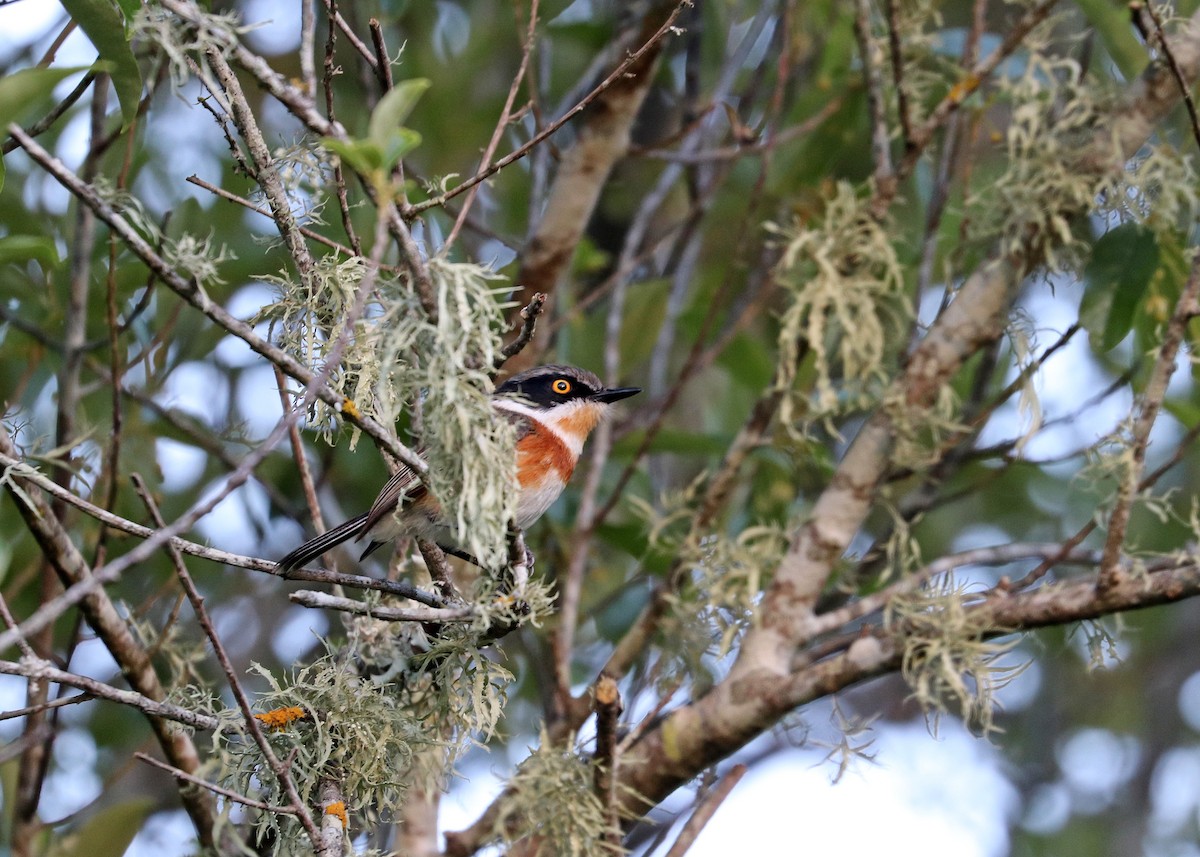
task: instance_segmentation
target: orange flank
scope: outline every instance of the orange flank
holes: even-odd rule
[[[562,482],[568,480],[572,474],[575,464],[575,458],[562,440],[550,430],[533,422],[529,435],[523,439],[518,451],[518,475],[521,488],[525,488],[552,472],[557,473]]]

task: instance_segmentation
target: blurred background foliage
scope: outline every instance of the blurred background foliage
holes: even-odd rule
[[[641,265],[620,291],[615,380],[648,388],[623,413],[601,485],[611,487],[637,450],[658,405],[701,342],[713,354],[667,412],[624,495],[599,531],[584,590],[573,676],[589,682],[646,601],[648,585],[673,559],[649,540],[650,523],[703,471],[714,469],[774,372],[783,296],[765,276],[775,239],[764,225],[817,222],[842,181],[863,188],[873,174],[869,109],[850,3],[699,2],[680,21],[634,129],[632,152],[618,163],[542,326],[554,333],[544,357],[600,370],[611,342],[612,274],[648,192],[678,158],[672,143],[697,123],[712,122],[705,149],[744,147],[741,156],[697,159],[649,218]],[[1004,773],[1021,796],[1004,842],[985,843],[983,853],[1078,855],[1195,854],[1200,833],[1200,604],[1189,601],[1079,627],[1047,629],[1025,639],[1012,659],[1031,663],[996,716]],[[1184,278],[1192,222],[1171,224],[1174,236],[1096,216],[1070,224],[1090,264],[1027,282],[1013,325],[1042,350],[1079,318],[1087,331],[1037,373],[1043,425],[1023,448],[1015,443],[1029,423],[1013,401],[999,407],[975,444],[932,490],[939,501],[910,523],[911,552],[925,560],[979,545],[1063,540],[1092,518],[1114,488],[1085,479],[1084,465],[1098,441],[1116,431],[1145,375],[1145,358]],[[126,483],[133,471],[150,481],[169,521],[220,481],[281,414],[271,367],[161,287],[145,293],[146,271],[138,264],[109,265],[110,245],[101,239],[94,249],[76,451],[69,485],[88,496],[108,489],[104,458],[113,418],[105,279],[111,269],[119,316],[137,315],[125,344],[118,515],[143,521],[145,509]],[[192,80],[174,88],[153,44],[132,43],[150,97],[136,121],[127,113],[128,95],[109,105],[99,127],[113,138],[94,165],[80,166],[88,145],[90,98],[83,97],[37,138],[67,163],[131,194],[166,242],[191,238],[221,250],[218,277],[203,284],[208,297],[247,319],[273,298],[265,281],[290,264],[269,221],[187,182],[191,175],[239,195],[254,197]],[[397,58],[394,77],[433,81],[406,122],[423,140],[404,162],[410,203],[474,172],[520,62],[527,8],[491,2],[345,3],[339,9],[356,33],[376,16]],[[0,399],[26,450],[47,455],[55,445],[55,402],[77,205],[18,150],[6,154],[0,205]],[[947,200],[936,200],[938,157],[923,159],[901,189],[888,226],[918,318],[931,319],[945,290],[988,249],[972,237],[973,220],[1004,170],[1008,105],[984,92],[962,109],[957,172]],[[103,855],[141,824],[115,821],[177,806],[163,774],[127,762],[149,740],[138,713],[93,703],[64,709],[60,722],[83,752],[54,762],[42,817],[110,825],[107,832],[74,840]],[[538,98],[502,136],[501,154],[527,140],[533,124],[561,114],[629,48],[613,42],[644,9],[637,3],[544,2],[530,75]],[[320,653],[320,635],[341,635],[340,621],[289,605],[277,579],[208,565],[195,571],[227,646],[243,668],[254,662],[277,674]],[[863,412],[854,408],[754,451],[723,525],[729,534],[794,522],[825,483]],[[304,537],[307,514],[291,453],[282,446],[193,533],[196,540],[243,554],[277,558]],[[512,279],[553,166],[575,131],[571,126],[486,184],[452,257],[491,264]],[[1060,2],[1048,38],[1099,87],[1116,91],[1143,67],[1147,55],[1122,3]],[[1018,3],[899,3],[930,36],[922,111],[947,94],[940,67],[956,64],[975,13],[985,15],[984,53],[997,45],[1022,10]],[[526,629],[503,643],[501,659],[516,677],[496,744],[523,748],[536,738],[552,670],[545,629]],[[385,475],[374,450],[327,444],[309,438],[328,520],[365,510]],[[7,77],[40,61],[80,5],[21,0],[0,7],[0,68]],[[1189,451],[1156,488],[1172,515],[1137,512],[1129,541],[1140,551],[1169,551],[1188,543],[1197,458]],[[212,5],[252,25],[244,39],[279,71],[299,79],[297,4],[252,0]],[[39,550],[8,499],[0,505],[0,586],[14,613],[24,617],[41,599]],[[147,629],[162,629],[176,605],[172,570],[164,557],[139,566],[113,589]],[[361,137],[380,91],[342,39],[334,88],[338,119]],[[553,578],[571,550],[581,479],[529,534],[540,572]],[[1151,467],[1167,459],[1200,417],[1190,364],[1176,376],[1151,452]],[[890,677],[844,695],[841,704],[864,717],[883,714],[875,729],[921,717],[900,680]],[[185,623],[160,666],[183,679],[220,680],[195,628]],[[955,379],[962,400],[978,382],[995,391],[1015,378],[1020,359],[1014,338]],[[304,130],[263,92],[246,88],[272,148],[283,150],[304,143]],[[107,676],[112,667],[96,642],[60,621],[55,646],[79,672]],[[31,122],[76,86],[79,74],[0,106],[4,121]],[[70,524],[85,551],[122,552],[129,543],[76,514]],[[436,249],[450,230],[461,200],[424,212],[416,237]],[[683,289],[674,280],[683,246],[664,238],[692,219],[701,236]],[[313,228],[343,240],[333,202],[313,188],[305,214]],[[89,66],[95,49],[76,31],[59,48],[55,65]],[[856,557],[894,533],[895,520],[881,512],[851,548]],[[1157,133],[1188,152],[1187,118],[1182,108]],[[730,81],[720,81],[732,50],[757,29]],[[898,475],[891,491],[899,506],[920,479]],[[358,233],[371,234],[373,208],[352,210]],[[20,708],[23,686],[7,680],[3,707]],[[644,668],[626,694],[633,699],[657,677]],[[811,390],[815,368],[802,361],[796,387]],[[8,795],[16,760],[5,757],[0,772]],[[924,295],[915,286],[922,263],[934,271]],[[1001,71],[1016,76],[1025,57],[1019,49]],[[761,158],[752,153],[777,133],[785,138]],[[64,838],[63,855],[84,849]]]

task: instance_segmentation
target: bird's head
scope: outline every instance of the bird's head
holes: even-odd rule
[[[578,441],[580,446],[590,432],[606,414],[613,403],[640,392],[640,388],[632,387],[608,388],[594,373],[568,365],[545,365],[526,370],[511,377],[497,387],[494,394],[496,405],[502,409],[534,417]]]

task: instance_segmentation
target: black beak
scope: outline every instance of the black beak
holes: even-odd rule
[[[615,388],[603,389],[590,396],[594,400],[606,403],[611,403],[634,395],[641,392],[641,388],[633,387],[628,387],[624,388]]]

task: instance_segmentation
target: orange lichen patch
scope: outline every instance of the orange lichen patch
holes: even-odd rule
[[[553,470],[564,481],[570,478],[575,466],[575,458],[565,444],[548,429],[535,424],[528,435],[522,439],[518,449],[518,478],[522,489],[536,482]]]
[[[981,79],[977,76],[973,74],[969,74],[968,76],[954,85],[946,97],[951,101],[956,102],[960,102],[977,89],[981,83]]]
[[[255,719],[260,721],[272,729],[281,729],[293,721],[306,719],[308,715],[303,708],[296,706],[278,708],[264,713],[254,715]]]
[[[349,399],[345,399],[342,404],[341,409],[342,413],[354,419],[359,419],[361,415],[359,410],[353,400]]]
[[[336,801],[329,804],[324,811],[325,815],[335,816],[341,821],[343,829],[348,828],[348,816],[344,802],[340,801]]]

